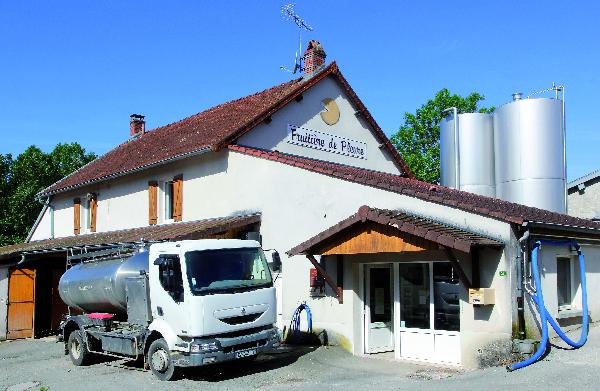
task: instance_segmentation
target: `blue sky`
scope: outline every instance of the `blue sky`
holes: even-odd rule
[[[290,79],[278,66],[291,66],[298,41],[295,26],[280,16],[281,1],[242,2],[160,1],[16,1],[0,0],[0,153],[20,153],[31,143],[49,151],[57,142],[76,142],[101,155],[128,137],[128,117],[132,112],[146,114],[149,129],[172,122],[220,103]],[[336,60],[347,79],[389,136],[401,125],[404,111],[413,111],[443,87],[461,95],[476,91],[486,95],[485,105],[505,104],[514,90],[528,93],[551,86],[552,80],[566,85],[568,174],[570,180],[600,167],[599,147],[600,45],[599,2],[535,1],[431,1],[360,2],[322,1],[296,1],[296,9],[315,29],[305,37],[322,41],[330,60]]]

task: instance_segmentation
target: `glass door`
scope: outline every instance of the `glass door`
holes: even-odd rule
[[[367,353],[380,353],[394,350],[394,332],[393,328],[394,320],[393,308],[392,269],[391,265],[366,265],[366,287],[365,313],[366,349]]]
[[[456,274],[449,262],[423,262],[421,263],[398,263],[399,311],[399,335],[397,340],[400,345],[396,352],[396,357],[428,361],[460,364],[460,310],[459,297],[461,288]]]

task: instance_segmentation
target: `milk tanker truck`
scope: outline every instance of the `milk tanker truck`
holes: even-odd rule
[[[60,297],[68,306],[84,314],[67,316],[61,325],[61,337],[65,345],[65,352],[76,366],[87,365],[95,354],[140,360],[161,380],[173,380],[181,367],[195,367],[236,359],[252,359],[258,354],[279,345],[279,335],[275,327],[276,313],[275,289],[268,263],[258,242],[251,240],[207,239],[152,244],[147,251],[140,251],[130,256],[109,256],[99,260],[90,254],[91,260],[80,262],[66,271],[59,282]],[[279,271],[280,263],[278,254],[273,252],[272,268]]]

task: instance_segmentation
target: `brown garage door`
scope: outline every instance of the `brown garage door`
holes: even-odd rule
[[[8,307],[8,322],[7,339],[29,338],[33,336],[33,326],[35,298],[35,271],[27,269],[11,269],[9,276]]]

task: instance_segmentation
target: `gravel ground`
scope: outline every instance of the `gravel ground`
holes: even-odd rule
[[[504,368],[490,368],[482,370],[463,371],[374,358],[355,357],[336,347],[306,348],[290,349],[263,356],[251,363],[234,362],[205,368],[185,371],[183,379],[173,382],[159,382],[149,372],[121,360],[106,360],[87,367],[74,367],[68,357],[62,354],[62,345],[51,339],[8,341],[0,343],[0,390],[38,390],[43,386],[51,391],[83,389],[87,391],[102,390],[142,389],[173,390],[205,389],[216,390],[284,390],[298,388],[310,390],[336,389],[340,390],[371,389],[385,390],[414,389],[440,390],[444,389],[479,390],[483,388],[487,391],[534,385],[552,389],[598,390],[598,372],[600,368],[600,327],[596,325],[590,331],[588,342],[581,350],[573,351],[554,347],[543,361],[532,366],[509,374]]]

